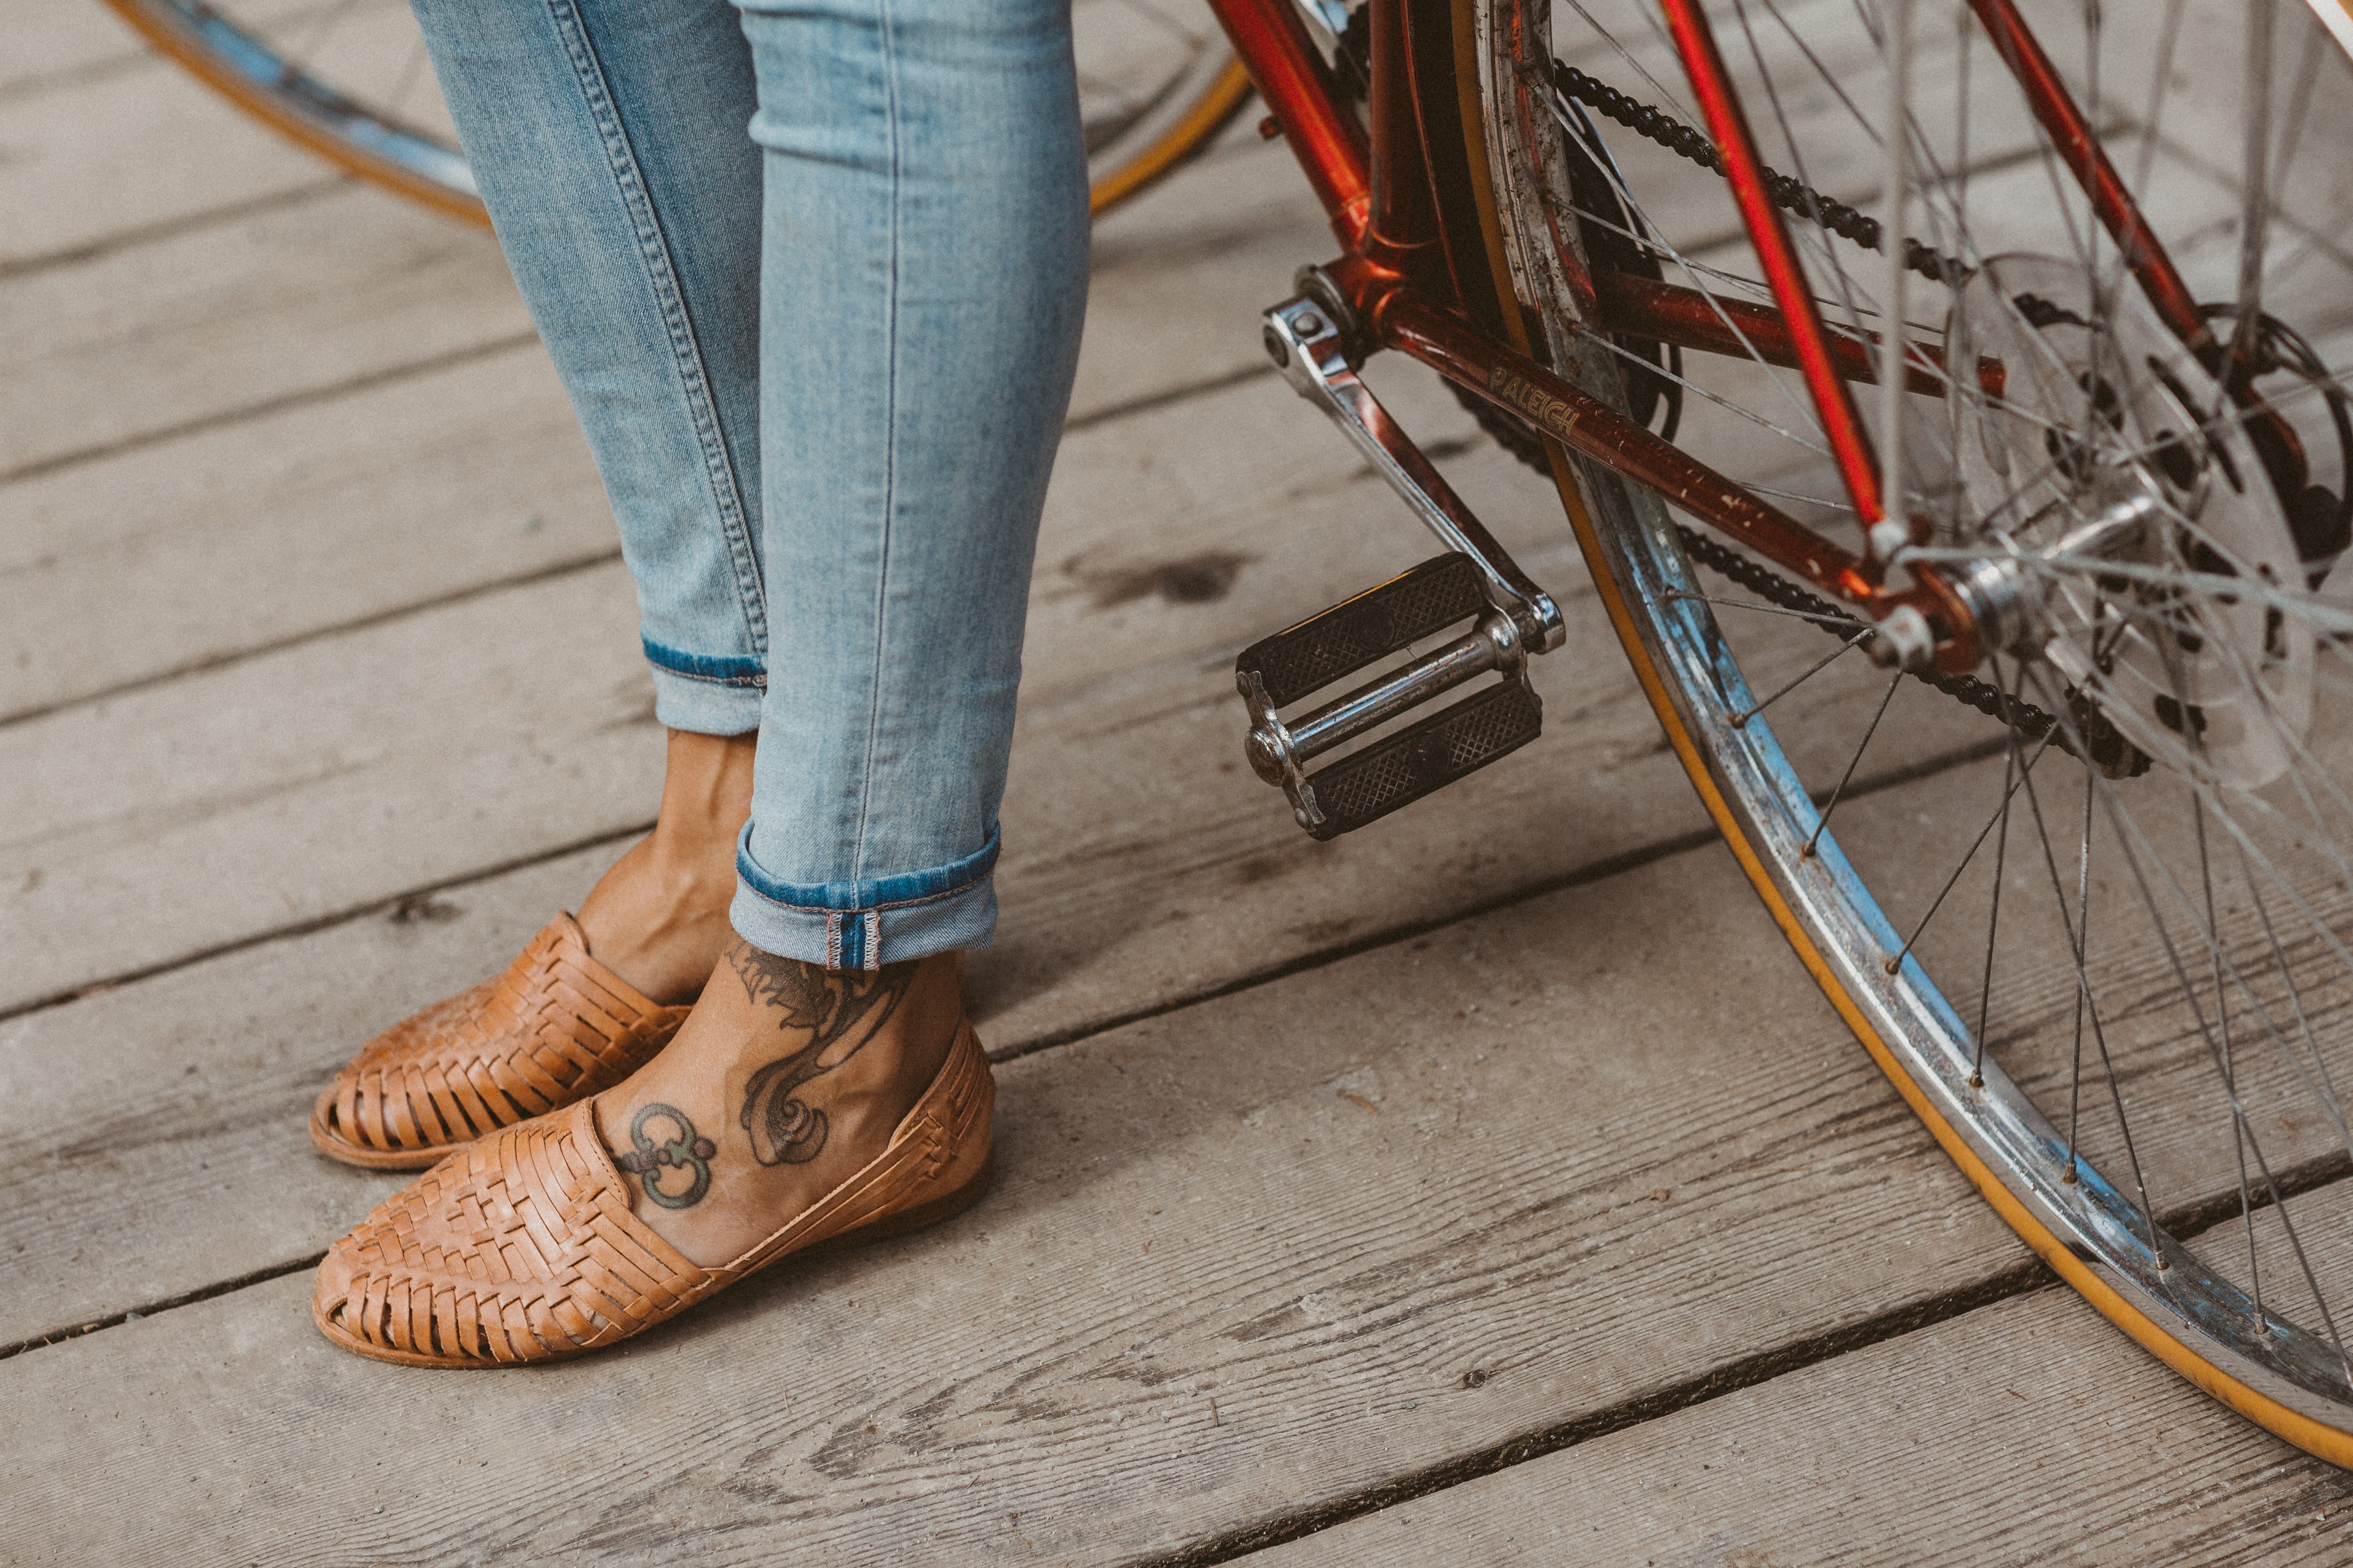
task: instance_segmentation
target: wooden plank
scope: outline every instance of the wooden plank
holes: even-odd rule
[[[13,529],[0,553],[0,718],[220,658],[591,553],[610,527],[567,407],[536,349],[468,355],[527,331],[494,253],[455,229],[352,193],[308,208],[136,250],[0,291],[41,326],[0,351],[15,362],[5,421],[27,462],[128,441],[134,448],[12,486]],[[1260,361],[1250,314],[1181,297],[1179,315],[1231,315],[1230,353],[1208,332],[1136,358],[1119,340],[1125,326],[1161,321],[1184,274],[1149,268],[1149,249],[1129,246],[1136,268],[1112,260],[1100,268],[1082,423],[1116,404],[1219,377]],[[224,417],[228,424],[159,446],[137,447],[160,428]],[[386,384],[313,404],[304,391],[374,378]],[[295,336],[310,353],[288,355],[280,333]],[[405,378],[403,366],[460,361]],[[1236,195],[1232,182],[1205,194],[1213,202]],[[1282,173],[1261,160],[1252,178]]]
[[[1240,770],[1227,649],[1378,574],[1362,556],[1399,565],[1419,548],[1402,517],[1346,551],[1348,514],[1378,499],[1361,479],[1333,491],[1311,524],[1331,545],[1308,558],[1336,587],[1281,557],[1241,563],[1224,599],[1173,602],[1149,587],[1176,565],[1241,554],[1255,517],[1232,510],[1176,557],[1141,552],[1120,531],[1081,531],[1095,507],[1059,508],[1038,602],[1031,686],[1006,805],[1005,931],[974,970],[975,1001],[1001,1048],[1067,1035],[1385,930],[1442,918],[1701,821],[1606,646],[1579,655],[1617,683],[1562,699],[1555,734],[1358,845],[1316,847],[1296,830],[1276,795]],[[659,758],[654,733],[609,694],[643,686],[626,639],[628,585],[611,570],[443,610],[0,731],[27,770],[57,775],[42,829],[16,846],[4,879],[13,981],[60,977],[273,929],[343,899],[356,904],[614,829],[649,811]],[[215,1050],[185,1020],[245,1019],[257,996],[306,1039],[296,1064],[211,1088],[234,1126],[282,1117],[375,1028],[491,968],[557,905],[575,901],[596,873],[586,868],[556,895],[533,871],[489,885],[498,917],[452,968],[412,969],[396,923],[350,952],[332,931],[243,952],[16,1020],[10,1047],[24,1074],[100,1038],[133,1047],[159,1079]],[[0,1343],[104,1310],[183,1292],[323,1244],[326,1231],[304,1224],[283,1250],[204,1240],[159,1273],[100,1283],[61,1315],[53,1295],[29,1291],[0,1314]],[[98,1202],[121,1185],[173,1187],[179,1154],[161,1146],[85,1189]],[[195,1242],[208,1235],[209,1176],[174,1200],[185,1217],[165,1229]],[[343,1003],[322,977],[351,965],[404,978]],[[1154,508],[1190,505],[1181,486],[1115,520],[1168,548]],[[1263,385],[1227,395],[1278,421],[1293,400]],[[543,631],[559,619],[596,647],[548,658]],[[1133,459],[1106,432],[1096,439],[1121,457],[1092,481],[1113,495]],[[526,782],[548,773],[597,779],[578,793]],[[1262,420],[1202,407],[1155,418]],[[140,889],[92,884],[110,864]],[[392,693],[376,672],[406,672],[416,686]],[[454,710],[483,701],[493,712],[469,726]],[[488,795],[452,779],[517,780]],[[124,1116],[169,1115],[169,1102]]]
[[[2070,1291],[2052,1287],[1331,1528],[1247,1560],[1264,1568],[1447,1563],[1474,1568],[1525,1564],[1730,1563],[1741,1568],[2058,1561],[2189,1564],[2340,1564],[2353,1550],[2353,1478],[2241,1421],[2135,1346]]]
[[[13,1004],[607,832],[649,814],[659,755],[635,641],[634,597],[618,566],[440,608],[0,730],[0,756],[32,781],[0,838],[0,883],[14,892],[1,915],[16,957],[0,992]],[[1143,600],[1098,605],[1111,578],[1164,559],[1102,552],[1103,542],[1186,510],[1185,489],[1134,499],[1129,437],[1102,431],[1067,462],[1044,557],[1070,601],[1044,625],[1033,665],[1047,675],[1032,699],[1051,706],[1058,667],[1117,714],[1139,693],[1103,689],[1103,681],[1145,669],[1145,690],[1175,679],[1192,705],[1221,683],[1203,674],[1208,661],[1422,554],[1409,524],[1315,558],[1315,575],[1269,604],[1259,590],[1288,574],[1237,567],[1251,591],[1207,603],[1170,603],[1147,588]],[[1354,460],[1287,392],[1264,384],[1232,389],[1224,419],[1247,405],[1300,435],[1299,459],[1267,454],[1267,468],[1316,488],[1345,478]],[[596,787],[536,797],[520,782],[547,767],[587,769]],[[1195,534],[1181,558],[1212,552],[1252,519],[1232,511]],[[1250,811],[1282,820],[1278,803],[1252,781]],[[1326,517],[1362,502],[1362,489],[1325,499]],[[355,810],[380,828],[354,836],[342,824]],[[1170,707],[1165,689],[1143,704],[1150,713]],[[482,794],[452,781],[478,768]],[[1153,626],[1150,640],[1123,637],[1134,625]],[[1111,721],[1101,709],[1073,731]],[[441,830],[443,812],[472,826]]]
[[[0,237],[0,267],[68,254],[131,233],[199,216],[212,209],[252,202],[319,183],[325,165],[234,110],[189,76],[160,68],[91,74],[59,90],[0,100],[0,141],[12,153],[0,167],[0,208],[11,216]]]
[[[2020,1255],[1844,1037],[1718,850],[1708,850],[1005,1068],[998,1190],[985,1207],[936,1233],[775,1277],[635,1347],[546,1375],[427,1378],[359,1364],[316,1340],[302,1313],[309,1282],[294,1277],[19,1356],[0,1368],[13,1405],[46,1414],[0,1437],[18,1540],[66,1557],[135,1561],[162,1549],[295,1563],[353,1558],[691,1562],[723,1534],[734,1556],[786,1550],[853,1562],[923,1545],[931,1560],[1108,1562],[1174,1548],[1869,1315],[1891,1301],[2003,1268]],[[1705,983],[1661,987],[1661,965],[1688,950],[1712,955]],[[343,1428],[357,1426],[390,1464],[353,1464]],[[364,1538],[318,1539],[318,1517],[364,1520]],[[1876,1246],[1848,1246],[1868,1215]]]
[[[317,1089],[356,1043],[429,994],[445,994],[481,978],[488,954],[518,951],[555,909],[574,906],[613,855],[607,847],[552,858],[482,886],[414,899],[371,917],[80,1000],[70,1006],[0,1024],[0,1084],[16,1106],[0,1122],[0,1151],[58,1181],[54,1203],[33,1203],[7,1230],[15,1257],[47,1253],[77,1262],[71,1274],[45,1269],[43,1285],[16,1291],[0,1316],[0,1343],[163,1300],[302,1258],[402,1179],[354,1171],[311,1154],[301,1130]],[[104,1060],[135,1077],[58,1069],[65,1060]],[[92,1237],[136,1235],[136,1247],[93,1247]],[[217,1200],[232,1187],[243,1195],[230,1205]]]
[[[94,74],[140,68],[147,52],[135,36],[100,4],[58,0],[55,3],[24,7],[12,18],[11,47],[5,59],[0,59],[0,102],[61,89]]]
[[[1270,369],[1260,339],[1259,312],[1293,295],[1293,276],[1299,265],[1333,256],[1337,245],[1299,169],[1282,143],[1257,143],[1254,139],[1204,158],[1105,217],[1095,229],[1087,339],[1071,406],[1075,420],[1182,385]]]
[[[352,185],[292,206],[278,207],[7,280],[0,298],[12,320],[26,323],[1,351],[0,473],[59,461],[356,383],[526,338],[531,327],[494,244],[486,237],[366,189]]]
[[[524,575],[612,556],[618,549],[611,515],[569,407],[537,343],[343,398],[314,403],[21,483],[9,492],[10,531],[0,549],[0,721]]]
[[[542,853],[645,819],[659,784],[659,748],[626,575],[617,564],[353,633],[322,638],[261,659],[0,730],[0,773],[18,781],[5,839],[6,995],[14,1003],[363,903],[463,870]]]

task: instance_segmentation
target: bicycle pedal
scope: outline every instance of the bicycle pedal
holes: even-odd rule
[[[1493,606],[1478,562],[1450,552],[1253,645],[1236,659],[1237,684],[1253,720],[1245,748],[1254,772],[1284,790],[1299,824],[1320,841],[1359,827],[1472,773],[1535,738],[1541,728],[1541,702],[1525,679],[1525,645],[1513,618]],[[1290,721],[1277,710],[1468,619],[1477,624],[1440,647]],[[1504,677],[1497,683],[1309,774],[1304,763],[1491,670]]]
[[[1484,614],[1490,607],[1475,563],[1462,553],[1448,552],[1250,646],[1237,658],[1237,670],[1259,673],[1270,703],[1282,708],[1451,625]]]

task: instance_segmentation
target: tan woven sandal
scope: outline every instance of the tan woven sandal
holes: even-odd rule
[[[793,1255],[892,1236],[946,1218],[979,1199],[990,1179],[994,1079],[970,1024],[962,1025],[941,1071],[874,1161],[728,1266],[705,1270],[679,1253],[632,1213],[631,1194],[598,1137],[593,1102],[485,1138],[389,1198],[330,1251],[319,1268],[313,1318],[330,1341],[362,1356],[409,1365],[470,1368],[560,1360],[604,1347],[674,1316],[735,1281]]]
[[[371,1041],[318,1098],[309,1129],[315,1147],[341,1162],[373,1169],[421,1170],[474,1140],[617,1085],[667,1045],[692,1008],[655,1005],[591,956],[577,922],[560,912],[501,974],[411,1016]]]

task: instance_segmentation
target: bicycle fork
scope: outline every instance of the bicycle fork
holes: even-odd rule
[[[1358,377],[1347,359],[1333,288],[1313,268],[1299,277],[1303,293],[1265,312],[1265,347],[1294,391],[1324,411],[1447,549],[1440,555],[1250,647],[1236,660],[1237,685],[1251,719],[1245,752],[1258,776],[1283,790],[1300,826],[1319,840],[1356,829],[1470,773],[1536,738],[1542,705],[1527,679],[1527,658],[1559,647],[1566,634],[1557,607],[1500,546]],[[1278,711],[1465,621],[1472,625],[1441,646],[1287,721]],[[1499,678],[1476,692],[1310,773],[1306,763],[1491,672]]]

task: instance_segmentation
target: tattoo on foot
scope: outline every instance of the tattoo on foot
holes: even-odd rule
[[[806,1163],[818,1155],[828,1138],[828,1123],[825,1111],[794,1096],[802,1086],[844,1064],[879,1031],[905,996],[917,965],[913,962],[887,964],[878,972],[828,971],[818,965],[775,956],[739,942],[727,954],[754,1004],[781,1010],[780,1030],[808,1031],[809,1038],[789,1055],[761,1068],[748,1081],[740,1121],[750,1136],[754,1157],[764,1165]]]
[[[630,1125],[631,1151],[616,1156],[617,1167],[639,1177],[646,1195],[661,1206],[679,1210],[693,1205],[707,1193],[711,1179],[710,1162],[717,1152],[713,1141],[699,1135],[687,1115],[667,1104],[649,1103],[638,1110]],[[661,1172],[672,1169],[691,1174],[689,1184],[681,1189],[665,1191],[659,1184]],[[647,1132],[649,1121],[668,1121],[676,1130],[676,1135],[658,1144]]]

